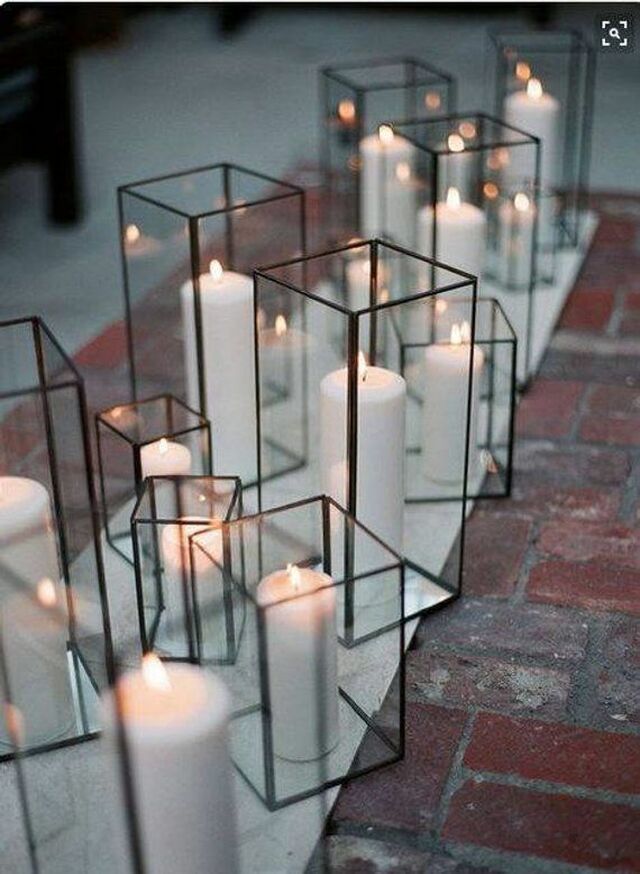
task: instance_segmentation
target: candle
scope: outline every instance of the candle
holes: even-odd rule
[[[441,192],[454,187],[465,196],[470,196],[475,153],[467,150],[463,136],[457,133],[452,133],[447,136],[447,152],[441,155],[443,170]],[[475,127],[468,122],[463,122],[459,127],[468,134],[467,125],[473,126],[473,136],[475,136]]]
[[[164,437],[159,440],[141,447],[140,456],[142,478],[153,476],[185,475],[191,473],[192,458],[190,450],[185,446],[177,442],[168,440]]]
[[[462,202],[457,188],[451,186],[447,193],[446,202],[436,203],[436,252],[433,256],[433,208],[428,205],[418,211],[417,250],[424,255],[468,272],[476,276],[481,276],[484,263],[486,246],[486,219],[482,210],[470,203]],[[436,284],[453,281],[453,277],[443,275],[436,279]]]
[[[525,89],[516,91],[507,96],[504,103],[504,116],[507,123],[541,139],[540,184],[542,188],[555,189],[560,181],[558,177],[560,150],[559,138],[560,126],[560,105],[557,99],[544,91],[541,82],[536,78],[529,78]],[[509,149],[511,162],[507,170],[507,176],[514,181],[533,180],[533,163],[525,165],[525,153],[531,151],[521,146]]]
[[[253,325],[253,282],[249,276],[224,270],[218,260],[212,260],[208,274],[200,275],[200,301],[206,410],[201,411],[211,422],[215,469],[220,474],[235,474],[247,483],[255,479],[257,462]],[[199,410],[200,403],[195,326],[193,285],[190,281],[181,286],[181,294],[186,366],[188,403]]]
[[[317,759],[331,751],[338,742],[337,622],[335,589],[331,577],[318,571],[290,566],[285,570],[279,570],[262,579],[256,590],[257,603],[264,609],[267,663],[269,675],[269,699],[274,753],[282,758],[294,761],[309,761]]]
[[[499,276],[504,285],[511,288],[528,287],[531,276],[532,263],[533,233],[535,210],[528,196],[522,192],[517,192],[513,199],[505,202],[500,206],[498,220],[498,232]]]
[[[141,669],[123,675],[117,685],[119,708],[127,739],[139,831],[146,874],[175,874],[179,872],[207,872],[211,874],[233,874],[238,871],[237,834],[230,761],[228,749],[228,723],[231,706],[227,690],[218,678],[191,665],[181,664],[164,665],[154,654],[144,656]],[[111,752],[118,747],[114,697],[112,691],[103,698],[104,738]]]
[[[381,125],[377,132],[366,137],[360,141],[361,179],[360,193],[361,227],[362,237],[385,237],[406,246],[412,247],[415,233],[415,188],[412,177],[413,146],[403,138],[396,136],[389,125]]]
[[[405,447],[406,384],[402,376],[381,367],[367,367],[363,356],[360,352],[358,367],[357,415],[358,421],[356,514],[358,519],[393,549],[402,552],[404,512],[404,471]],[[323,378],[320,385],[321,459],[322,491],[346,507],[347,386],[348,371],[344,368],[330,373]],[[356,537],[355,566],[358,573],[369,571],[380,565],[379,552],[375,544],[365,537]],[[364,593],[366,586],[357,586]]]
[[[470,350],[469,346],[470,330],[468,322],[452,325],[449,343],[438,343],[428,346],[425,352],[425,399],[423,407],[423,444],[424,470],[428,479],[442,483],[461,483],[464,469]],[[473,380],[470,431],[470,451],[469,474],[474,473],[477,462],[477,422],[481,374],[484,366],[484,353],[476,345],[473,356]]]
[[[163,594],[166,636],[169,640],[187,642],[189,637],[185,596],[185,584],[187,599],[192,612],[194,607],[191,601],[192,573],[195,584],[198,588],[198,605],[203,617],[211,620],[216,604],[219,608],[223,595],[218,568],[214,562],[221,563],[223,556],[222,529],[214,527],[220,520],[197,516],[188,516],[175,523],[162,526],[161,547],[163,566]],[[197,543],[204,548],[196,547],[191,555],[189,537],[206,531]],[[201,632],[206,632],[202,623]]]
[[[21,741],[25,746],[53,741],[65,735],[74,724],[74,712],[71,686],[69,678],[64,596],[55,581],[60,577],[49,495],[45,487],[35,480],[20,477],[0,476],[0,607],[2,622],[2,637],[13,703],[23,716]],[[4,744],[9,741],[0,719],[0,738]],[[22,581],[25,588],[21,591],[15,577]]]

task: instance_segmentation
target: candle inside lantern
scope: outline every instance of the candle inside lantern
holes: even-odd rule
[[[255,480],[257,458],[255,401],[253,283],[249,276],[224,269],[218,260],[212,260],[208,273],[199,276],[202,350],[202,375],[205,391],[205,409],[201,410],[193,284],[190,280],[181,287],[181,295],[186,367],[188,403],[211,421],[215,470],[218,474],[237,474],[245,483]]]
[[[413,147],[407,140],[396,135],[390,125],[381,125],[377,132],[362,139],[360,143],[361,173],[360,203],[362,237],[385,237],[406,246],[412,247],[415,233],[415,187],[412,176]]]
[[[393,549],[402,552],[404,518],[404,471],[405,449],[406,384],[402,376],[388,369],[367,365],[361,351],[358,359],[357,396],[353,400],[357,405],[357,464],[356,517]],[[328,374],[322,379],[320,387],[321,459],[322,490],[343,506],[347,506],[347,400],[348,368],[342,368]],[[369,538],[356,535],[355,552],[355,569],[357,573],[367,573],[380,565],[379,550]],[[363,585],[356,588],[366,597],[367,587]]]
[[[236,821],[228,741],[228,724],[231,707],[227,690],[218,678],[190,665],[182,664],[165,665],[152,653],[144,657],[141,669],[127,673],[118,680],[116,693],[110,692],[104,699],[104,737],[110,751],[118,750],[117,711],[123,722],[128,749],[137,819],[147,874],[175,874],[180,871],[206,871],[212,874],[235,874],[239,870]]]
[[[449,187],[445,202],[436,203],[436,251],[433,255],[433,209],[429,204],[418,211],[417,246],[419,253],[468,272],[479,277],[483,269],[486,251],[486,219],[482,210],[474,205],[461,200],[460,193],[456,187]],[[436,279],[436,285],[448,280],[443,276]]]
[[[423,446],[424,472],[428,479],[442,483],[461,483],[464,471],[470,360],[470,328],[468,322],[452,324],[449,343],[436,343],[428,346],[425,351],[425,386],[423,410]],[[476,471],[478,460],[477,440],[480,380],[484,365],[484,353],[476,345],[473,355],[473,378],[469,433],[469,475]]]
[[[330,576],[318,571],[289,565],[287,569],[274,572],[260,582],[256,591],[257,602],[264,611],[269,695],[269,706],[274,753],[282,758],[293,761],[311,761],[324,756],[335,747],[339,740],[337,634],[335,586]]]
[[[509,288],[528,288],[532,270],[533,238],[535,208],[527,195],[523,192],[517,192],[512,200],[507,200],[501,205],[499,211],[498,244],[498,264],[500,280]]]
[[[142,478],[153,476],[187,475],[192,471],[192,458],[190,450],[185,446],[175,441],[171,441],[163,437],[152,443],[142,446],[140,452],[140,458]]]
[[[57,581],[60,575],[48,490],[38,481],[20,477],[0,476],[0,607],[3,647],[10,684],[13,706],[21,713],[22,733],[20,740],[26,746],[54,741],[68,733],[75,720],[71,685],[68,665],[66,607],[64,597]],[[11,741],[0,724],[0,738],[4,744]]]

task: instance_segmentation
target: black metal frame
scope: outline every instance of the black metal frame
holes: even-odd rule
[[[473,350],[476,327],[477,278],[463,271],[382,240],[355,241],[353,243],[254,270],[254,305],[257,318],[261,282],[279,286],[283,292],[301,296],[303,302],[315,301],[342,315],[347,324],[347,361],[348,377],[347,400],[347,436],[346,459],[348,481],[345,510],[357,519],[357,448],[358,444],[357,385],[357,365],[359,345],[359,324],[362,317],[372,316],[372,324],[376,324],[376,314],[392,308],[425,300],[434,300],[438,295],[464,288],[468,289],[471,313],[471,337],[467,394],[464,468],[460,493],[442,499],[460,505],[460,528],[456,546],[459,556],[457,579],[454,586],[411,559],[410,553],[405,558],[405,566],[423,578],[433,582],[448,594],[444,599],[411,613],[407,618],[424,615],[439,609],[460,594],[463,574],[464,539],[467,500],[473,369]],[[293,265],[307,265],[316,260],[356,250],[367,246],[371,262],[369,306],[353,312],[343,303],[324,298],[302,285],[297,285],[278,276],[277,270]],[[458,277],[459,281],[418,291],[400,299],[377,302],[377,263],[379,250],[385,250],[413,260],[428,269],[432,276],[438,268]],[[268,483],[308,465],[309,457],[296,459],[295,463],[276,472],[265,475],[263,465],[265,439],[262,433],[262,409],[260,393],[260,334],[256,331],[256,391],[258,463],[258,509],[265,513],[264,487]],[[377,351],[373,326],[370,341],[370,364],[376,364]],[[347,637],[347,646],[357,645],[373,635]],[[350,544],[350,554],[345,559],[353,577],[353,544]],[[303,417],[307,416],[308,387],[305,382]],[[432,504],[433,500],[426,498],[410,502],[418,504]],[[353,616],[347,615],[345,628],[353,628]],[[386,630],[384,622],[374,634]],[[303,429],[308,435],[308,424]],[[347,603],[346,610],[354,608]]]
[[[79,734],[50,742],[20,749],[17,753],[21,758],[66,747],[97,737],[97,729],[89,724],[81,686],[81,675],[94,688],[97,697],[104,680],[111,682],[114,676],[114,660],[110,620],[101,544],[98,506],[94,485],[90,446],[87,403],[83,378],[75,365],[40,317],[25,317],[0,322],[0,333],[23,326],[31,335],[37,371],[36,384],[30,387],[0,392],[0,400],[16,400],[36,396],[40,398],[46,445],[46,463],[52,491],[51,500],[56,531],[60,577],[63,581],[67,599],[65,617],[68,633],[67,649],[73,666],[71,680],[78,696],[79,712],[74,715],[83,727]],[[105,676],[101,678],[94,676],[81,646],[82,639],[89,640],[89,632],[79,627],[76,615],[74,590],[73,561],[70,555],[67,533],[70,529],[72,516],[61,488],[60,466],[55,432],[56,426],[50,399],[57,391],[69,391],[73,392],[82,451],[81,463],[90,524],[90,529],[85,550],[90,549],[93,558],[92,583],[95,587],[101,618],[100,638],[103,651]],[[63,381],[52,381],[47,371],[46,350],[47,345],[53,350],[71,376]],[[29,583],[16,577],[7,567],[3,567],[3,576],[12,581],[13,588],[27,592]],[[16,753],[0,753],[0,762],[14,758]],[[7,689],[12,684],[9,677]]]
[[[588,206],[588,184],[593,120],[596,65],[596,54],[592,45],[577,29],[560,29],[537,31],[518,28],[508,29],[489,30],[487,37],[487,99],[496,115],[502,115],[504,98],[507,94],[508,59],[523,53],[522,59],[528,61],[537,54],[566,56],[566,102],[562,107],[566,121],[562,146],[563,193],[565,200],[560,222],[560,244],[567,242],[569,246],[576,247],[580,244],[581,219]]]
[[[420,113],[417,89],[421,86],[432,86],[443,91],[445,107],[439,94],[438,110],[455,111],[457,99],[457,83],[452,75],[418,58],[407,56],[393,56],[339,64],[333,64],[321,67],[319,71],[320,113],[320,160],[325,186],[329,196],[329,227],[341,226],[342,213],[339,204],[333,153],[340,145],[355,148],[357,153],[359,143],[372,126],[390,121],[389,117],[376,117],[375,123],[367,120],[367,96],[384,91],[402,91],[403,117],[412,118]],[[347,198],[354,201],[353,215],[346,217],[345,227],[340,227],[339,235],[327,238],[330,246],[361,235],[360,192],[361,182],[358,164],[352,162],[348,167],[354,174],[355,187],[346,194]],[[353,105],[355,124],[335,128],[336,116],[330,93],[332,83],[345,89]],[[403,82],[388,82],[375,80],[376,73],[382,68],[395,66],[404,68]],[[369,71],[372,80],[368,85],[354,80],[352,76],[354,70]]]
[[[125,198],[130,197],[184,220],[189,246],[188,267],[193,290],[194,333],[196,340],[196,354],[199,391],[199,407],[203,416],[211,421],[216,417],[215,411],[207,410],[207,395],[205,383],[204,347],[202,332],[202,315],[200,294],[201,250],[200,226],[202,221],[217,216],[225,216],[224,247],[226,269],[236,269],[237,238],[233,223],[233,217],[251,209],[291,199],[297,234],[296,251],[306,252],[306,197],[304,189],[296,185],[229,162],[221,162],[197,168],[162,175],[119,186],[117,190],[121,256],[127,329],[128,354],[132,397],[137,399],[139,381],[137,372],[130,271],[126,243]],[[179,208],[145,194],[143,186],[214,172],[221,172],[224,195],[222,206],[206,211],[191,211]],[[229,203],[234,174],[248,177],[285,190],[246,201]],[[244,486],[250,486],[251,482],[245,477]]]
[[[164,525],[185,525],[183,517],[191,515],[184,506],[183,488],[192,484],[205,489],[210,486],[215,494],[215,484],[229,483],[232,487],[224,517],[221,521],[223,544],[223,567],[221,576],[224,590],[224,599],[226,650],[225,655],[218,659],[209,659],[204,656],[202,634],[202,612],[198,595],[198,581],[193,558],[192,536],[187,537],[191,558],[189,569],[182,565],[180,582],[184,607],[185,637],[188,655],[180,656],[157,652],[162,660],[200,664],[231,664],[235,661],[242,636],[244,624],[243,614],[238,628],[235,622],[233,593],[226,568],[230,559],[228,538],[224,524],[242,516],[242,485],[238,477],[190,476],[161,476],[145,478],[131,517],[131,539],[133,545],[136,593],[141,649],[143,654],[155,650],[165,607],[163,591],[163,565],[159,543],[159,533]],[[144,559],[145,549],[141,534],[145,529],[151,532],[154,586],[157,598],[155,613],[150,626],[145,613],[149,608],[146,602]],[[169,518],[157,509],[156,490],[166,483],[174,495],[175,515]]]
[[[189,435],[201,435],[204,443],[203,449],[204,475],[212,475],[212,447],[210,422],[199,413],[168,392],[125,404],[117,404],[96,413],[94,419],[98,460],[98,471],[105,536],[108,543],[124,560],[133,565],[133,557],[120,547],[120,542],[125,541],[130,542],[131,532],[130,525],[119,531],[114,532],[107,493],[103,439],[101,432],[105,429],[116,435],[129,446],[132,454],[133,487],[129,499],[139,497],[143,487],[141,456],[142,448],[164,437],[168,439],[179,437],[185,438]],[[143,440],[134,440],[114,425],[109,416],[114,410],[134,411],[156,401],[165,401],[167,429]],[[198,418],[198,424],[188,428],[176,429],[172,426],[173,417],[173,404]]]

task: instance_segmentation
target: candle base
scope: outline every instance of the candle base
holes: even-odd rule
[[[294,756],[289,753],[286,755],[274,749],[274,754],[276,758],[282,761],[294,764],[301,764],[319,761],[329,756],[339,745],[339,736],[336,736],[331,745],[326,751],[317,755],[300,755]]]

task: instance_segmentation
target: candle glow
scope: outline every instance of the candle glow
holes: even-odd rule
[[[431,91],[426,93],[424,102],[426,107],[430,109],[435,109],[439,108],[441,104],[441,100],[440,95],[436,92]]]
[[[465,150],[465,144],[463,138],[458,134],[450,134],[448,137],[447,142],[449,150],[455,153],[459,153]]]
[[[339,101],[337,115],[344,122],[351,122],[355,119],[356,111],[353,101],[349,99],[343,99]]]
[[[220,282],[223,277],[223,268],[221,263],[218,259],[213,259],[210,263],[209,267],[209,271],[214,282]]]
[[[281,337],[285,335],[288,328],[286,319],[283,314],[279,314],[276,318],[275,323],[275,333],[277,337]]]
[[[393,142],[395,135],[393,129],[388,125],[383,124],[379,126],[378,131],[378,135],[380,142],[384,145],[389,145]]]
[[[446,204],[449,208],[454,209],[459,209],[461,205],[461,201],[460,194],[457,188],[453,186],[448,188],[446,198]]]
[[[358,377],[362,382],[366,382],[367,372],[367,367],[366,360],[364,354],[362,350],[360,350],[358,356]]]
[[[396,167],[395,174],[397,179],[402,182],[407,182],[410,178],[411,174],[411,170],[410,166],[408,162],[399,162]]]
[[[172,688],[168,673],[158,656],[153,653],[148,653],[142,658],[141,668],[142,676],[147,686],[155,691],[164,692],[169,692]]]
[[[134,224],[129,224],[125,230],[125,239],[127,243],[132,244],[138,241],[141,235],[139,228]]]
[[[55,586],[53,582],[50,578],[42,578],[37,585],[37,597],[41,604],[46,607],[52,607],[56,604],[57,598]]]
[[[527,212],[530,206],[530,201],[527,195],[519,191],[514,198],[514,207],[520,212]]]
[[[536,100],[541,98],[543,94],[543,90],[542,85],[539,79],[533,77],[528,80],[527,84],[526,89],[527,96],[531,98]]]
[[[522,61],[518,61],[515,69],[516,77],[521,80],[524,81],[528,80],[531,76],[531,69],[529,64]]]

